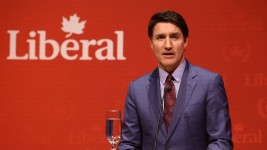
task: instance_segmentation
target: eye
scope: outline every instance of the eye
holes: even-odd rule
[[[170,37],[171,39],[175,39],[175,40],[180,38],[180,35],[176,33],[174,35],[173,33]]]
[[[166,36],[162,34],[158,35],[156,38],[157,40],[161,40],[165,39]]]

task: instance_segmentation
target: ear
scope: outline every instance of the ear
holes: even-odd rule
[[[150,40],[150,46],[152,50],[153,48],[153,46],[151,38]]]
[[[185,40],[184,43],[184,48],[186,48],[188,44],[188,37],[183,40]]]

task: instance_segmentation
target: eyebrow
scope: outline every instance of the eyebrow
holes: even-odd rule
[[[174,32],[174,33],[169,34],[171,35],[182,35],[182,33],[178,32]]]
[[[157,34],[156,33],[155,37],[161,36],[165,36],[165,34],[161,33]]]
[[[174,35],[182,35],[182,33],[178,32],[174,32],[170,34],[171,36]],[[165,36],[167,34],[161,33],[157,34],[156,33],[155,37],[161,36]]]

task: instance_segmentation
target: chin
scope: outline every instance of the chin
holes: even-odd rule
[[[164,63],[166,64],[161,64],[161,66],[165,69],[170,68],[172,68],[176,65],[172,63],[173,64],[168,64]]]
[[[162,66],[170,67],[174,66],[178,63],[174,60],[167,60],[162,63],[164,65]]]

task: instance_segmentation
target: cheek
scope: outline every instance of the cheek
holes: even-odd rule
[[[184,52],[185,48],[186,48],[186,44],[184,43],[180,43],[178,44],[177,44],[175,48],[179,54]]]
[[[155,54],[156,55],[158,55],[160,53],[160,49],[159,46],[155,45],[152,45],[151,47],[153,51]]]
[[[160,53],[159,50],[155,49],[153,49],[154,54],[158,59],[160,57]]]

